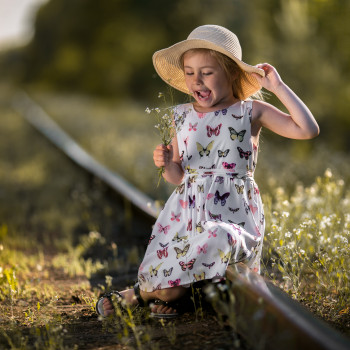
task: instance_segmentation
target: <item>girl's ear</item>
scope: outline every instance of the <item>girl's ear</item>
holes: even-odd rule
[[[232,80],[234,81],[238,79],[239,78],[239,74],[238,70],[235,70],[232,75]]]

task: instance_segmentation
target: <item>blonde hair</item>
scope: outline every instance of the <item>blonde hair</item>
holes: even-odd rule
[[[245,73],[232,59],[225,55],[217,51],[209,49],[201,48],[194,48],[196,49],[191,49],[183,53],[180,58],[180,65],[183,71],[184,69],[184,57],[186,53],[196,53],[200,52],[208,54],[215,59],[224,71],[229,82],[232,88],[232,92],[234,97],[240,100],[244,99],[242,84],[243,80],[247,84],[251,85],[250,81],[247,78]],[[264,99],[260,90],[249,98],[260,99]]]

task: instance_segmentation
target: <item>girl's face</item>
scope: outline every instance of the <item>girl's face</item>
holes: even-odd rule
[[[207,112],[225,108],[238,101],[233,95],[231,84],[223,69],[219,64],[216,59],[206,52],[187,52],[184,56],[184,69],[185,79],[187,87],[192,94],[196,101],[195,105],[197,112]]]

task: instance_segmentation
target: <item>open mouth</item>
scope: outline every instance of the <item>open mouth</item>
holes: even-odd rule
[[[209,98],[211,94],[211,91],[207,90],[205,91],[195,91],[196,97],[197,95],[198,100],[203,101],[207,101]]]

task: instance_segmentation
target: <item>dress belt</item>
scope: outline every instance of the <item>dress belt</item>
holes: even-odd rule
[[[186,169],[183,176],[187,177],[194,176],[198,175],[203,177],[210,176],[220,176],[236,178],[246,178],[248,177],[253,178],[253,172],[251,171],[240,172],[235,171],[231,171],[227,169]]]

